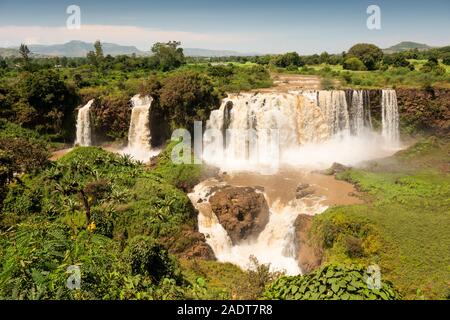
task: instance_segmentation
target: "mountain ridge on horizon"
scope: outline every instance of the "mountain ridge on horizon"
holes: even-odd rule
[[[94,50],[94,43],[77,40],[72,40],[68,42],[59,44],[33,44],[27,45],[32,53],[42,56],[53,56],[80,57],[84,57],[89,51]],[[230,50],[219,50],[199,48],[183,48],[184,52],[186,56],[201,57],[218,57],[238,55],[243,56],[248,56],[257,55],[257,53],[246,53]],[[135,46],[129,45],[123,45],[107,42],[102,42],[103,51],[105,55],[109,54],[113,56],[120,55],[128,55],[135,54],[139,56],[144,56],[151,55],[150,51],[144,51],[139,49]],[[13,55],[13,51],[18,49],[18,47],[9,47],[7,48],[1,48],[10,55]]]
[[[77,40],[72,40],[68,42],[60,44],[31,44],[27,46],[35,57],[63,56],[70,57],[85,57],[89,51],[94,50],[93,43]],[[184,52],[186,56],[195,57],[216,57],[239,56],[253,56],[260,55],[260,53],[247,53],[230,50],[221,50],[198,48],[183,48]],[[135,54],[139,56],[146,56],[151,55],[150,51],[143,51],[132,45],[123,45],[107,42],[101,42],[105,56],[109,54],[113,56],[122,55],[130,55]],[[383,49],[383,52],[388,54],[413,49],[417,49],[421,51],[435,48],[439,48],[411,41],[403,41],[390,47]],[[18,55],[18,47],[10,47],[6,48],[0,48],[0,55],[5,57]]]

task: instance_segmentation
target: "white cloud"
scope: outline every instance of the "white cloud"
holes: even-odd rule
[[[82,25],[80,29],[69,29],[65,27],[29,26],[14,26],[0,26],[0,47],[18,45],[23,42],[29,44],[48,44],[63,43],[73,40],[80,40],[88,42],[93,42],[98,39],[104,42],[112,42],[127,45],[134,45],[143,50],[148,50],[153,42],[175,40],[182,42],[183,46],[192,47],[207,47],[213,49],[225,48],[231,44],[240,44],[244,43],[250,39],[255,39],[256,34],[244,34],[240,33],[239,35],[228,33],[201,33],[181,31],[163,30],[155,28],[146,28],[134,26],[104,25]]]

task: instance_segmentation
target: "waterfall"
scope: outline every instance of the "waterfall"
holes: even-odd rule
[[[207,243],[211,246],[217,259],[222,262],[228,262],[236,264],[245,269],[249,268],[249,258],[253,255],[258,259],[259,263],[271,264],[271,271],[284,271],[289,275],[296,275],[301,273],[296,257],[296,250],[294,242],[295,233],[294,222],[299,214],[307,214],[311,215],[321,213],[328,207],[320,203],[322,199],[318,197],[309,199],[309,203],[302,200],[293,200],[287,205],[283,205],[277,201],[270,206],[269,220],[263,231],[259,235],[256,239],[241,241],[240,243],[233,245],[226,231],[219,222],[218,218],[211,209],[208,199],[212,196],[214,188],[221,185],[216,181],[206,180],[195,187],[191,194],[187,194],[191,201],[199,212],[198,221],[199,231],[205,235]]]
[[[291,165],[307,165],[318,169],[329,166],[334,162],[352,165],[362,161],[388,155],[398,138],[398,115],[395,92],[387,90],[383,91],[383,127],[382,135],[372,129],[371,106],[368,90],[309,90],[307,91],[292,91],[285,93],[255,93],[231,94],[223,100],[220,108],[212,112],[206,128],[217,132],[214,137],[209,131],[204,142],[203,159],[207,162],[218,166],[224,170],[253,170],[257,168],[275,167],[280,163]],[[219,135],[219,140],[215,139]]]
[[[398,147],[400,142],[399,137],[399,116],[398,111],[397,98],[395,90],[382,90],[382,135],[389,147],[396,148]]]
[[[350,107],[350,130],[353,135],[358,135],[362,134],[364,130],[368,129],[372,129],[371,117],[370,112],[370,104],[369,95],[366,90],[352,90],[348,96],[349,97],[347,100]]]
[[[233,172],[248,171],[260,177],[272,175],[261,179],[270,179],[283,170],[320,170],[328,168],[335,162],[351,166],[367,160],[388,156],[392,154],[392,149],[386,141],[398,141],[398,112],[395,91],[383,91],[382,103],[383,123],[382,134],[373,130],[370,109],[369,92],[362,90],[346,91],[340,90],[310,91],[291,91],[287,93],[254,93],[232,94],[223,100],[219,109],[212,111],[206,126],[203,143],[203,161],[217,166],[223,171],[232,172],[225,177],[233,176]],[[188,196],[199,212],[198,221],[199,232],[203,233],[219,261],[235,263],[243,268],[248,267],[249,258],[252,254],[262,263],[271,263],[274,270],[284,269],[289,274],[296,274],[300,272],[296,258],[296,250],[293,246],[295,234],[294,222],[298,214],[318,214],[326,209],[320,197],[312,196],[298,199],[290,198],[281,202],[279,198],[268,201],[270,211],[268,223],[256,239],[244,240],[234,245],[211,208],[209,198],[220,185],[219,181],[213,182],[206,180],[196,186]],[[287,186],[291,177],[287,178],[280,175],[282,182],[265,189],[268,195],[271,189],[280,190],[290,197]],[[260,137],[273,138],[277,144],[279,153],[272,153],[272,139],[263,139],[263,143],[258,142]],[[268,173],[260,170],[269,164],[282,170]],[[252,140],[255,136],[258,140],[256,144]],[[278,131],[277,135],[272,130]]]
[[[92,145],[92,138],[90,112],[90,108],[94,101],[92,98],[88,103],[78,110],[77,120],[76,125],[76,136],[75,145],[84,146],[88,146]]]
[[[148,161],[155,151],[151,149],[150,114],[150,109],[153,99],[149,96],[141,97],[139,94],[132,97],[131,101],[132,105],[132,110],[128,136],[128,146],[121,152],[129,154],[137,160],[144,161]]]

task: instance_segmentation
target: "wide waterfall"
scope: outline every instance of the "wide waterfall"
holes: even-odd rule
[[[149,96],[142,96],[138,94],[131,98],[132,110],[129,130],[128,135],[128,145],[122,152],[130,155],[137,160],[144,161],[148,161],[155,152],[151,147],[150,115],[150,110],[153,99]]]
[[[257,165],[272,163],[276,160],[286,164],[299,165],[309,165],[313,167],[325,167],[337,162],[351,165],[361,161],[384,155],[385,147],[382,137],[372,130],[369,93],[363,90],[345,91],[341,90],[319,91],[292,91],[288,93],[248,93],[230,95],[224,99],[219,109],[213,111],[206,127],[222,133],[222,143],[206,136],[203,156],[205,161],[217,165],[225,170],[253,168]],[[390,135],[393,127],[398,125],[398,117],[393,117],[397,110],[395,97],[390,94],[390,104],[384,103],[386,122],[383,128],[389,125]],[[278,146],[277,152],[272,151]]]
[[[84,106],[78,110],[77,120],[76,125],[76,136],[75,145],[84,146],[88,146],[92,145],[92,131],[91,126],[90,109],[95,99],[92,99]]]
[[[399,144],[399,116],[398,111],[397,98],[395,90],[382,90],[382,135],[389,147],[397,148]]]
[[[318,194],[305,197],[290,193],[293,181],[304,183],[305,176],[295,178],[298,172],[310,173],[316,169],[324,169],[337,162],[347,165],[355,165],[363,161],[393,154],[392,143],[398,141],[398,112],[395,91],[385,90],[382,94],[382,133],[375,132],[372,127],[371,105],[369,92],[362,90],[346,90],[316,91],[310,90],[284,93],[255,93],[233,94],[224,99],[219,109],[212,112],[204,136],[203,159],[226,172],[225,181],[244,174],[253,175],[253,180],[237,181],[240,186],[263,186],[266,199],[271,198],[269,222],[257,238],[234,244],[212,210],[208,199],[221,185],[220,179],[214,183],[207,180],[197,185],[189,196],[193,204],[199,211],[198,221],[199,231],[204,234],[219,261],[234,263],[244,268],[249,266],[249,256],[254,255],[261,263],[271,263],[273,269],[283,269],[289,274],[298,274],[300,271],[294,244],[295,230],[294,222],[299,214],[318,214],[325,210],[329,195],[322,197]],[[319,179],[311,183],[315,190],[328,190],[329,186]],[[275,167],[275,171],[262,170],[268,166]],[[279,197],[285,197],[289,199],[280,201]],[[279,148],[273,153],[273,146]],[[272,190],[279,190],[275,196]],[[289,175],[283,175],[287,170]]]

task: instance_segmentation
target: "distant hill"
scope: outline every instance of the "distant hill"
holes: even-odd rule
[[[420,51],[428,50],[434,48],[428,45],[414,42],[405,41],[397,44],[388,48],[384,49],[383,50],[384,53],[395,53],[404,51],[408,50],[417,49]]]
[[[14,48],[0,48],[0,57],[19,57],[20,55],[19,50]],[[31,57],[37,58],[44,57],[46,56],[44,55],[43,55],[31,52]]]
[[[215,50],[196,48],[183,48],[183,49],[185,56],[198,57],[217,57],[238,56],[251,56],[258,55],[255,53],[244,53],[235,51],[227,50]]]
[[[94,50],[94,46],[93,43],[88,43],[86,42],[73,40],[67,43],[62,44],[46,45],[27,45],[31,52],[51,56],[81,57],[85,57],[87,53]],[[133,46],[124,46],[106,42],[102,43],[103,51],[105,55],[109,54],[113,56],[124,54],[130,55],[134,53],[137,54],[142,54],[142,52]]]
[[[91,43],[75,40],[63,44],[41,45],[28,45],[28,47],[33,54],[37,56],[55,56],[78,57],[85,57],[88,52],[94,50],[94,45]],[[215,57],[234,56],[238,55],[243,56],[250,56],[256,54],[238,52],[229,50],[215,50],[196,48],[183,48],[185,56],[200,57]],[[139,56],[148,55],[152,54],[148,51],[142,51],[133,46],[125,46],[112,43],[102,42],[103,51],[105,55],[110,55],[114,56],[121,55],[130,55],[134,53]],[[0,48],[0,56],[18,56],[19,54],[17,48]]]

